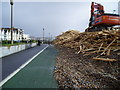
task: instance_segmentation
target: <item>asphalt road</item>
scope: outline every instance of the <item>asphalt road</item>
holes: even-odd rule
[[[48,45],[40,45],[42,46],[38,46],[31,48],[27,49],[23,51],[21,51],[17,53],[7,56],[2,58],[2,80],[3,80],[13,72],[16,70],[23,64],[30,59],[44,48]]]

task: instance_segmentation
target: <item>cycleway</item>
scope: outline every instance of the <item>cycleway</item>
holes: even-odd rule
[[[36,57],[27,65],[16,74],[4,84],[3,84],[2,88],[57,88],[58,86],[56,81],[54,77],[54,68],[57,52],[57,50],[53,47],[55,46],[48,46],[50,47],[46,47],[48,48],[46,49]],[[41,51],[37,49],[41,47],[36,47],[36,49],[31,50],[31,52],[35,52],[33,51],[36,50]],[[24,54],[26,55],[22,55],[25,56],[21,58],[27,57],[26,56],[28,55]],[[14,63],[13,66],[15,65]]]
[[[38,46],[27,49],[16,53],[10,55],[2,58],[2,81],[4,79],[17,69],[23,64],[30,59],[36,54],[41,51],[41,50],[47,46],[46,44],[44,45]]]

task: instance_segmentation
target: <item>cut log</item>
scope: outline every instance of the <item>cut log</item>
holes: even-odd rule
[[[118,61],[116,59],[112,59],[106,58],[98,58],[94,57],[93,60],[97,60],[106,61],[111,61],[109,62]]]
[[[113,44],[113,41],[114,43],[116,39],[114,39],[105,49],[103,52],[102,54],[101,52],[101,55],[105,54],[106,50]]]

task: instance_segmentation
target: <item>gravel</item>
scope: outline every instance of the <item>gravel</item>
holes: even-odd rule
[[[55,77],[58,82],[60,88],[120,88],[120,80],[119,73],[120,67],[119,69],[118,64],[120,61],[120,56],[117,55],[117,53],[120,53],[120,51],[114,52],[113,55],[111,51],[111,57],[117,58],[118,61],[117,62],[113,62],[97,61],[91,59],[91,57],[97,56],[94,54],[85,56],[84,57],[82,53],[77,54],[75,49],[73,49],[65,47],[58,45],[56,45],[56,47],[59,51],[59,53],[56,59],[57,60],[56,63],[54,74]]]

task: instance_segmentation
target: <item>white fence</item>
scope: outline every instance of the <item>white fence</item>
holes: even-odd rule
[[[0,58],[14,53],[24,50],[28,48],[33,47],[37,45],[36,43],[31,43],[33,44],[25,44],[13,46],[7,47],[0,47]]]

